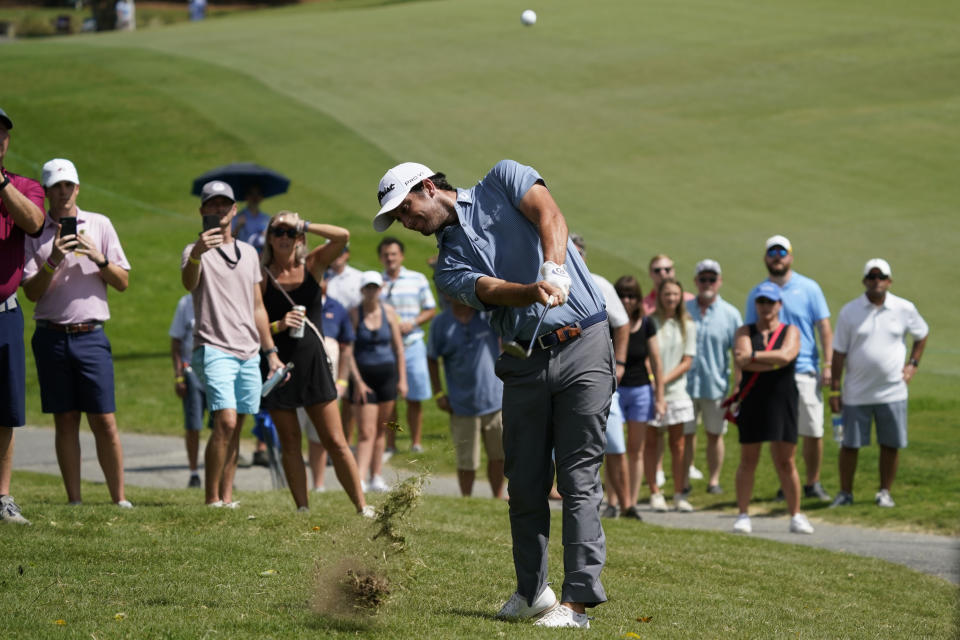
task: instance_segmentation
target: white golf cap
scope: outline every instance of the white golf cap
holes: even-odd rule
[[[70,160],[58,158],[49,161],[44,164],[42,168],[42,177],[41,182],[44,187],[50,187],[60,182],[67,181],[75,184],[79,184],[79,178],[75,166]]]
[[[881,274],[887,277],[892,277],[891,269],[888,263],[884,259],[878,258],[874,258],[867,261],[864,267],[863,277],[866,277],[874,269],[880,270]]]
[[[792,254],[792,246],[788,238],[782,235],[774,235],[766,240],[765,250],[768,250],[773,247],[778,246],[785,248],[788,252]]]
[[[398,206],[414,186],[420,183],[423,179],[434,175],[433,171],[424,165],[418,163],[406,162],[396,166],[385,173],[378,186],[378,197],[380,209],[373,219],[373,227],[378,232],[384,232],[393,222],[393,218],[387,214]]]
[[[720,265],[717,261],[710,259],[704,259],[697,263],[695,267],[695,276],[705,271],[717,273],[718,276],[722,274]]]
[[[370,270],[372,271],[366,271],[362,273],[361,284],[361,289],[369,285],[374,284],[379,287],[383,287],[383,280],[382,276],[379,272]]]

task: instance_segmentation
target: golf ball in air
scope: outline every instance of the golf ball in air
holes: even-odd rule
[[[537,20],[537,16],[535,11],[528,9],[523,11],[521,15],[521,20],[523,24],[527,26],[531,26],[535,24]]]

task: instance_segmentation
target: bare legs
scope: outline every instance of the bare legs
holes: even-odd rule
[[[608,483],[608,504],[614,505],[618,504],[622,509],[626,509],[636,504],[636,502],[630,502],[629,483],[624,454],[607,454],[605,457],[605,464]]]
[[[504,477],[504,460],[488,460],[486,469],[487,473],[487,478],[494,498],[503,499]],[[468,470],[458,469],[457,473],[459,488],[463,497],[468,497],[472,495],[472,490],[476,474],[476,470]]]
[[[189,469],[193,473],[197,472],[198,466],[199,444],[199,431],[196,431],[188,429],[185,434],[185,442],[187,453]]]
[[[802,449],[805,466],[806,478],[806,485],[809,486],[819,482],[823,450],[823,439],[804,436]]]
[[[12,471],[12,463],[14,447],[14,440],[13,427],[0,427],[0,495],[8,495],[10,492],[10,487]]]
[[[895,479],[898,467],[899,455],[899,449],[884,446],[880,444],[880,453],[878,465],[880,480],[880,489],[885,489],[889,492]],[[853,448],[841,447],[839,457],[839,467],[841,490],[849,494],[853,493],[854,476],[857,466],[859,449]]]
[[[87,420],[95,439],[97,455],[109,492],[114,503],[125,500],[123,462],[122,448],[116,426],[115,413],[101,414],[87,413]],[[81,456],[79,436],[81,412],[72,411],[54,414],[55,428],[55,449],[69,502],[81,502]]]
[[[357,462],[360,478],[365,481],[373,475],[380,475],[382,470],[384,448],[386,443],[387,429],[386,424],[393,412],[395,401],[389,401],[380,403],[366,403],[353,406],[353,412],[357,419],[358,427]]]
[[[627,444],[627,454],[626,477],[628,489],[627,503],[619,505],[624,509],[636,505],[639,497],[639,489],[644,472],[644,446],[646,435],[647,424],[644,422],[628,421]]]
[[[241,422],[235,409],[222,409],[213,412],[214,420],[213,429],[206,446],[205,455],[205,481],[206,503],[211,504],[218,502],[228,503],[232,501],[233,480],[236,472]]]
[[[322,445],[332,458],[337,479],[359,512],[366,505],[361,487],[359,470],[355,459],[344,436],[337,402],[334,400],[327,403],[313,405],[305,409],[317,429]]]
[[[684,446],[683,423],[670,425],[666,429],[669,435],[669,445],[671,453],[671,464],[674,483],[674,494],[679,495],[683,492],[686,473],[684,466]],[[648,485],[652,496],[660,492],[656,482],[656,473],[659,442],[662,438],[662,428],[647,428],[644,449],[644,469]]]
[[[723,436],[707,432],[707,450],[706,454],[708,470],[708,486],[715,486],[719,484],[719,478],[725,453],[725,447]],[[684,485],[689,487],[689,469],[693,464],[695,455],[697,434],[685,434],[684,465],[686,472]]]
[[[783,490],[787,508],[791,516],[799,513],[800,497],[800,483],[794,460],[796,445],[792,443],[782,442],[770,442],[771,455]],[[759,459],[762,443],[741,444],[741,458],[736,474],[736,488],[738,509],[740,514],[747,514],[750,501],[752,497],[756,468]]]

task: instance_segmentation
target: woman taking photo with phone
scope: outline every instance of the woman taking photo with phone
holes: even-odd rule
[[[297,213],[284,211],[277,214],[268,225],[266,242],[261,260],[266,276],[262,281],[263,299],[270,321],[270,326],[281,360],[295,365],[288,382],[273,389],[262,401],[262,406],[268,410],[276,427],[282,450],[281,458],[286,478],[298,510],[308,510],[308,494],[306,472],[302,454],[302,439],[296,408],[303,407],[316,428],[322,443],[331,456],[336,475],[359,513],[368,515],[356,462],[343,434],[337,402],[337,387],[329,368],[320,330],[323,302],[320,282],[329,263],[341,253],[349,238],[348,230],[332,225],[311,223],[301,219]],[[309,252],[307,247],[305,233],[316,234],[328,241]]]

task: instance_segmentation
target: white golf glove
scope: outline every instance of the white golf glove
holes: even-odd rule
[[[539,271],[540,277],[546,282],[560,290],[559,299],[560,306],[565,303],[567,299],[572,281],[564,266],[555,263],[551,261],[544,262]]]

